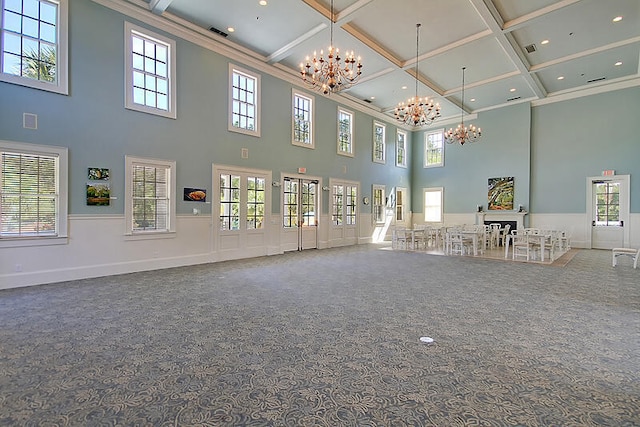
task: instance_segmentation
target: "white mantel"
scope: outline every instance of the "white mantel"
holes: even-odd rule
[[[517,229],[524,228],[524,216],[529,213],[525,211],[521,212],[513,211],[484,211],[476,213],[476,224],[484,224],[485,221],[513,221],[517,222]]]

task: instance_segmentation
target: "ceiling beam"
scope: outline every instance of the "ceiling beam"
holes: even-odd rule
[[[274,52],[266,58],[267,62],[271,64],[278,62],[287,57],[292,49],[296,46],[311,38],[316,34],[325,29],[328,25],[324,23],[321,23],[307,32],[288,43]]]
[[[534,20],[542,17],[556,11],[560,9],[571,5],[582,0],[563,0],[558,2],[542,8],[528,14],[521,16],[510,21],[505,22],[502,27],[504,31],[510,32],[518,29],[529,23]]]
[[[149,8],[154,14],[161,15],[169,6],[173,0],[151,0],[149,4]]]

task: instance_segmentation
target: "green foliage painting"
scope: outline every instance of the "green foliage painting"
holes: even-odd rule
[[[513,210],[514,190],[514,177],[504,177],[500,178],[488,178],[488,210]]]

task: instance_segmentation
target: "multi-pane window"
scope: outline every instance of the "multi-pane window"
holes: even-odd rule
[[[353,148],[353,113],[339,108],[338,113],[338,154],[353,156],[354,151]]]
[[[138,158],[126,155],[125,159],[126,167],[126,197],[125,216],[127,224],[126,233],[131,234],[154,232],[166,232],[175,231],[175,162],[159,160]]]
[[[345,221],[347,225],[356,225],[357,209],[357,186],[347,185],[345,188],[345,198],[346,206],[345,217]]]
[[[265,179],[261,177],[249,176],[247,179],[247,229],[262,229],[264,226],[265,204]]]
[[[67,150],[62,148],[11,143],[0,141],[0,240],[15,238],[66,237],[66,186]]]
[[[125,27],[126,49],[125,53],[126,57],[126,108],[176,119],[175,82],[175,41],[160,36],[126,22]]]
[[[601,226],[620,226],[620,183],[616,182],[600,182],[595,184],[596,194],[596,225]]]
[[[426,132],[425,137],[424,167],[439,167],[444,165],[444,129],[432,132]]]
[[[302,181],[302,194],[301,205],[303,220],[303,226],[317,226],[316,209],[316,202],[317,198],[316,195],[318,184],[314,181]]]
[[[239,175],[227,174],[220,174],[220,230],[240,230],[240,189],[241,179]]]
[[[385,141],[386,126],[382,123],[374,122],[373,127],[373,161],[379,163],[385,163],[386,142]]]
[[[403,131],[398,130],[396,140],[396,165],[402,167],[407,167],[407,133]]]
[[[345,189],[344,185],[333,185],[333,189],[332,193],[333,197],[332,202],[332,225],[342,225],[343,221]]]
[[[313,98],[294,91],[293,94],[293,107],[292,116],[293,124],[292,128],[293,130],[292,141],[293,145],[303,146],[310,148],[314,148],[313,131]]]
[[[3,81],[65,94],[67,93],[67,12],[68,4],[67,0],[0,0],[2,11],[0,22],[0,80]]]
[[[229,66],[230,82],[230,106],[229,104],[230,115],[229,130],[256,136],[260,136],[259,103],[259,98],[260,76],[230,64]]]
[[[373,186],[372,207],[372,211],[373,219],[374,223],[385,223],[385,209],[386,205],[385,194],[385,186],[375,185]]]
[[[442,186],[437,188],[426,188],[424,191],[424,218],[425,222],[442,222],[443,214],[443,190]]]
[[[287,228],[298,227],[298,187],[299,182],[296,180],[285,179],[283,191],[283,226]]]
[[[405,192],[404,189],[396,188],[396,208],[395,206],[396,214],[396,221],[400,222],[404,220],[404,216],[405,206],[404,196]]]

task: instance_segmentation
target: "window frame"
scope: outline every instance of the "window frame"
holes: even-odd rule
[[[426,168],[440,167],[444,167],[445,158],[444,139],[444,128],[441,129],[425,132],[424,143],[424,158],[423,167]],[[429,149],[429,139],[431,135],[440,135],[440,147],[436,150]],[[429,153],[435,151],[440,151],[440,162],[429,163]]]
[[[65,95],[69,95],[68,85],[68,0],[38,0],[39,3],[43,2],[56,5],[57,9],[56,32],[56,82],[54,83],[43,81],[8,73],[3,72],[4,66],[4,35],[5,31],[2,17],[6,0],[0,0],[0,81],[4,82],[60,94]],[[20,33],[21,36],[25,34]]]
[[[372,152],[372,161],[375,163],[386,164],[386,124],[378,121],[374,121],[373,124]],[[382,140],[380,141],[381,149],[381,157],[376,156],[378,142],[376,139],[376,130],[378,127],[382,129]]]
[[[444,196],[444,187],[428,187],[423,189],[423,208],[424,222],[434,224],[439,223],[443,223],[444,213],[444,208],[443,204]],[[428,219],[427,215],[429,207],[430,209],[437,205],[431,205],[427,206],[427,193],[439,193],[439,216],[438,220]]]
[[[396,151],[395,149],[396,165],[398,167],[407,168],[407,154],[408,152],[407,147],[407,143],[408,133],[402,130],[398,129],[396,131]],[[404,153],[402,161],[399,160],[399,156],[401,149]],[[401,146],[400,138],[401,134],[404,138]]]
[[[261,78],[260,74],[255,73],[229,62],[229,80],[228,119],[228,130],[234,132],[256,137],[261,137]],[[233,109],[233,105],[236,100],[234,97],[233,82],[236,73],[254,81],[254,89],[253,93],[254,97],[254,102],[247,105],[252,105],[254,109],[253,119],[255,124],[255,128],[254,130],[233,125],[233,117],[234,113]],[[239,103],[244,101],[238,99]]]
[[[56,171],[56,187],[57,193],[56,216],[56,231],[55,235],[47,235],[41,236],[33,235],[0,237],[0,248],[9,247],[32,246],[43,246],[67,243],[68,233],[68,148],[65,147],[41,145],[0,140],[0,153],[11,152],[18,154],[25,154],[55,157],[57,158]],[[0,180],[2,178],[0,169]],[[0,191],[2,187],[0,184]]]
[[[303,147],[311,149],[315,149],[314,126],[314,116],[315,112],[314,103],[314,97],[297,90],[294,88],[292,91],[292,112],[291,116],[292,120],[292,132],[291,136],[292,140],[292,145]],[[296,98],[301,98],[309,102],[309,138],[310,142],[308,143],[296,140],[295,136],[296,120],[295,116],[296,106]]]
[[[174,237],[176,229],[176,204],[177,200],[176,185],[176,161],[173,161],[125,155],[125,236],[135,239],[160,238]],[[166,168],[168,175],[167,181],[168,207],[167,228],[162,230],[133,230],[133,165],[138,166]]]
[[[337,120],[337,154],[349,157],[354,157],[355,147],[354,145],[355,141],[353,127],[354,129],[354,114],[352,111],[345,109],[341,107],[338,107]],[[341,118],[343,115],[348,117],[349,122],[348,127],[349,127],[348,134],[349,141],[348,144],[348,150],[342,150],[341,145],[341,138],[342,134],[341,127]]]
[[[386,185],[373,184],[372,187],[371,207],[372,211],[372,220],[373,224],[384,224],[386,221],[386,210],[387,204],[386,189]],[[380,218],[376,212],[379,208],[380,212]],[[376,193],[380,192],[380,198],[378,198]]]
[[[125,108],[129,110],[141,112],[173,119],[177,119],[176,82],[176,41],[163,36],[136,25],[125,20],[124,25],[124,37],[125,47],[124,51],[125,59]],[[133,53],[133,43],[132,39],[133,35],[152,42],[156,44],[164,45],[167,50],[167,82],[168,100],[167,111],[161,108],[144,105],[134,102]]]

